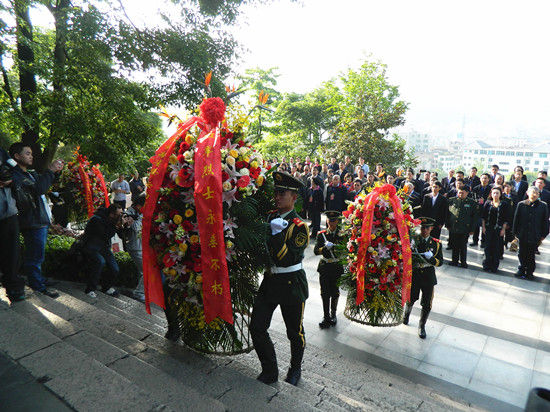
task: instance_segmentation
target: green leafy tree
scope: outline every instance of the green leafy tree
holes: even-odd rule
[[[171,2],[180,12],[163,16],[163,27],[137,28],[128,17],[121,1],[113,0],[76,1],[62,0],[0,0],[0,124],[8,142],[20,139],[31,145],[36,156],[36,166],[40,169],[50,162],[59,147],[72,147],[79,145],[88,152],[91,161],[108,162],[109,169],[125,168],[124,159],[134,159],[146,148],[154,147],[162,136],[160,122],[148,112],[160,103],[194,107],[202,99],[204,91],[203,76],[211,69],[215,74],[210,86],[213,95],[224,96],[225,92],[221,79],[229,73],[238,46],[227,28],[238,16],[240,6],[253,1],[225,0],[210,1],[182,0]],[[34,27],[29,11],[33,7],[45,7],[55,19],[53,31]]]
[[[386,74],[386,65],[376,62],[367,61],[357,70],[349,70],[332,83],[337,85],[342,97],[340,107],[340,118],[333,137],[331,151],[339,157],[348,155],[356,159],[360,156],[364,157],[367,163],[372,166],[377,163],[382,163],[389,169],[401,165],[414,165],[415,161],[413,153],[406,150],[404,141],[396,133],[391,133],[391,129],[404,124],[407,107],[407,103],[400,99],[398,87],[390,84]]]

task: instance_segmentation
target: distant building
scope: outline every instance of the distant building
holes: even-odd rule
[[[476,140],[463,149],[462,164],[467,165],[481,164],[485,170],[489,170],[492,164],[496,164],[500,166],[501,173],[506,174],[512,173],[515,166],[520,165],[527,171],[537,172],[541,170],[548,170],[550,163],[550,144],[534,145],[496,146],[492,145],[480,140]]]
[[[408,149],[414,149],[415,153],[425,153],[429,151],[431,146],[431,140],[429,135],[425,133],[419,133],[415,131],[412,131],[407,133],[402,134],[401,136],[405,141]]]

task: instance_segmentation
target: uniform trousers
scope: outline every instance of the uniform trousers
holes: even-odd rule
[[[488,270],[494,271],[498,270],[502,248],[503,242],[503,237],[500,236],[500,229],[491,228],[487,228],[485,235],[485,245],[484,252],[483,269]]]
[[[280,305],[281,311],[287,332],[287,336],[290,341],[291,355],[291,368],[300,370],[306,343],[303,325],[303,317],[305,302],[301,302],[289,304],[281,304],[267,300],[262,294],[259,294],[255,301],[251,318],[250,329],[252,340],[264,373],[277,376],[278,370],[276,356],[274,346],[268,332],[274,311]]]
[[[311,236],[316,237],[318,232],[320,231],[321,215],[321,211],[320,210],[310,209],[309,214],[310,217],[312,222],[311,227]]]
[[[535,270],[536,266],[535,261],[535,252],[537,249],[538,243],[530,242],[524,239],[519,239],[519,252],[518,254],[520,263],[518,268],[521,273],[529,276],[532,275]]]
[[[341,274],[328,271],[327,272],[323,271],[323,272],[319,274],[319,279],[321,291],[321,296],[332,297],[334,298],[339,297],[340,294],[338,284],[337,284]]]
[[[451,244],[452,248],[452,261],[454,264],[458,264],[459,258],[462,265],[466,265],[467,251],[467,245],[469,234],[467,233],[455,233],[451,232],[449,235],[449,240]]]
[[[410,299],[411,305],[415,303],[419,298],[421,291],[422,293],[421,301],[420,303],[423,309],[428,311],[431,310],[433,297],[434,293],[434,285],[429,285],[419,281],[415,282],[413,274],[413,280],[412,282]]]

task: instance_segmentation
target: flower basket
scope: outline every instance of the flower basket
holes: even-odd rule
[[[79,147],[74,151],[74,159],[68,163],[66,168],[61,176],[60,186],[70,193],[67,204],[69,220],[76,223],[72,224],[74,229],[76,224],[79,228],[85,226],[88,219],[92,216],[96,209],[103,206],[109,207],[109,197],[104,179],[99,165],[91,165],[86,156],[79,153]]]
[[[161,276],[165,278],[171,291],[169,298],[177,313],[184,343],[194,350],[205,353],[227,355],[247,352],[253,349],[249,329],[251,310],[258,284],[259,273],[264,270],[268,252],[265,243],[267,227],[261,216],[269,209],[272,187],[266,183],[267,170],[261,155],[245,142],[246,115],[238,109],[232,109],[224,120],[225,106],[221,98],[206,99],[201,106],[201,115],[180,123],[177,131],[157,152],[151,160],[153,166],[147,191],[147,199],[144,209],[144,277],[146,292],[146,306],[151,301],[163,307],[163,301],[157,292]],[[213,228],[220,222],[219,233]]]
[[[341,286],[348,292],[344,315],[352,321],[373,326],[395,326],[401,323],[404,304],[409,298],[412,269],[411,252],[409,239],[420,223],[412,218],[412,207],[407,203],[407,194],[401,191],[397,192],[393,186],[385,185],[372,188],[359,194],[344,213],[344,223],[350,235],[345,246],[348,252],[348,267],[340,281]]]

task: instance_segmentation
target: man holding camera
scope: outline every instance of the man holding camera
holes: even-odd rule
[[[28,210],[19,210],[19,226],[24,239],[24,245],[23,270],[28,280],[29,286],[34,290],[52,298],[58,298],[59,292],[49,288],[46,279],[42,276],[41,265],[44,260],[48,229],[51,222],[51,212],[45,195],[64,166],[63,161],[59,160],[54,161],[45,172],[40,174],[29,170],[33,163],[33,154],[30,146],[21,142],[10,145],[9,152],[10,156],[17,162],[17,166],[13,169],[13,180],[18,189],[30,194],[33,200],[32,205]]]
[[[0,249],[0,261],[1,283],[6,289],[6,294],[11,303],[25,299],[24,288],[24,281],[18,274],[19,246],[19,233],[18,212],[15,200],[12,193],[13,169],[17,163],[11,159],[5,150],[0,149],[0,238],[3,242],[3,245]]]
[[[133,293],[133,297],[143,303],[145,303],[145,299],[143,277],[142,248],[141,231],[142,233],[142,211],[145,201],[145,194],[141,194],[133,200],[131,207],[127,209],[123,216],[123,221],[122,228],[119,232],[120,237],[123,239],[125,252],[126,250],[133,260],[138,272],[138,284]]]

